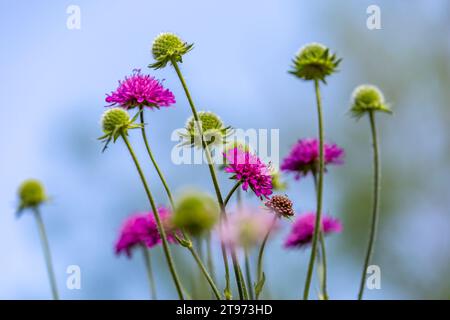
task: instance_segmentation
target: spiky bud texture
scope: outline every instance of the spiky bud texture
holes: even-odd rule
[[[336,54],[330,54],[329,49],[322,44],[312,43],[301,48],[293,60],[293,64],[292,69],[288,72],[301,79],[306,80],[319,80],[325,83],[325,78],[337,71],[337,68],[342,59],[337,59]]]
[[[194,44],[188,44],[180,39],[181,38],[172,33],[162,33],[157,36],[153,42],[152,49],[152,53],[154,58],[156,62],[148,66],[151,68],[157,69],[165,67],[169,62],[182,62],[182,56],[191,50]]]

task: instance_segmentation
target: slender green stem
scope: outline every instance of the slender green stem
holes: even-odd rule
[[[358,296],[358,300],[362,300],[365,286],[367,270],[373,253],[377,230],[378,220],[379,203],[380,183],[380,168],[379,151],[377,131],[376,126],[375,119],[375,115],[372,110],[369,114],[371,129],[372,136],[373,154],[374,170],[373,191],[373,200],[372,217],[370,233],[368,245],[362,273],[359,291]]]
[[[140,119],[142,126],[141,131],[142,135],[146,148],[148,154],[154,167],[155,168],[160,179],[163,185],[173,210],[175,209],[175,206],[172,194],[163,174],[158,165],[154,157],[149,144],[148,141],[144,125],[145,125],[144,114],[143,110],[141,110],[140,115]],[[200,260],[196,260],[200,269],[204,274],[205,278],[209,277],[209,274],[205,274],[202,270],[206,270],[201,259]],[[187,233],[182,230],[182,234],[185,241],[192,242],[190,238]],[[189,250],[193,255],[198,253],[195,252],[195,248],[190,248]]]
[[[266,244],[274,225],[275,225],[277,217],[275,216],[273,220],[272,224],[262,242],[258,255],[257,266],[257,282],[255,283],[259,284],[263,279],[263,257]],[[258,300],[260,295],[262,291],[262,287],[260,290],[257,290],[256,295],[256,300]]]
[[[214,294],[217,299],[217,300],[221,300],[221,296],[219,291],[213,280],[206,269],[201,261],[201,260],[197,253],[193,248],[192,246],[188,247],[188,248],[201,269],[202,272],[205,276],[212,289]]]
[[[120,133],[126,145],[133,160],[140,177],[141,181],[143,185],[152,209],[162,241],[163,249],[167,262],[168,266],[174,282],[179,298],[179,299],[184,300],[183,290],[171,255],[170,250],[167,239],[166,233],[161,221],[159,213],[149,187],[138,160],[131,145],[128,140],[126,134]]]
[[[206,156],[211,177],[214,187],[218,202],[221,208],[221,215],[223,222],[227,222],[227,217],[223,200],[218,181],[217,176],[209,147],[205,141],[202,130],[201,125],[199,125],[198,128],[201,138],[204,151]],[[187,97],[192,113],[196,123],[201,123],[196,109],[189,91],[183,76],[176,61],[173,58],[171,61]],[[243,289],[246,283],[242,283],[242,277],[238,276],[241,273],[239,264],[235,250],[232,247],[230,250],[235,274],[238,290],[240,294],[240,298],[243,299],[245,293]],[[224,262],[225,272],[227,286],[225,291],[230,293],[229,280],[228,262],[224,243],[222,241],[221,246],[222,254]]]
[[[316,217],[310,258],[308,268],[305,284],[303,295],[303,299],[308,300],[313,271],[317,252],[317,247],[320,231],[321,233],[322,197],[323,187],[324,165],[324,152],[323,148],[324,144],[324,134],[322,114],[322,108],[319,84],[319,80],[315,80],[315,89],[317,106],[318,120],[319,144],[319,163],[318,172],[317,195],[317,202]]]
[[[152,300],[156,300],[157,298],[155,283],[153,275],[150,253],[148,249],[144,246],[142,246],[142,251],[146,268],[149,283],[151,296]]]
[[[145,128],[144,114],[144,110],[141,110],[140,115],[140,120],[142,125],[141,130],[142,135],[145,145],[148,154],[154,167],[155,168],[160,179],[163,185],[169,200],[171,204],[172,208],[174,208],[174,203],[172,195],[164,176],[157,163],[154,157],[149,144],[148,141]]]
[[[215,270],[214,266],[212,248],[211,233],[210,231],[207,235],[206,240],[207,260],[207,264],[211,277],[213,280],[213,282],[216,282],[215,275]]]
[[[226,207],[228,203],[235,191],[239,188],[242,183],[241,181],[238,181],[232,188],[229,192],[225,199],[224,204],[225,208]]]
[[[52,260],[51,255],[48,239],[46,233],[45,226],[39,210],[36,206],[34,209],[34,213],[37,223],[39,231],[41,241],[44,253],[44,257],[46,262],[46,266],[49,279],[53,298],[55,300],[59,300],[59,296],[57,287],[55,274],[53,268]]]
[[[329,298],[327,291],[327,265],[326,250],[324,236],[323,231],[321,230],[319,238],[320,244],[321,257],[322,273],[320,280],[321,280],[321,287],[322,295],[324,300],[328,300]],[[313,178],[315,189],[316,195],[317,193],[317,176],[314,172],[313,174]]]
[[[327,266],[326,251],[324,237],[322,230],[319,235],[321,258],[320,260],[322,268],[321,283],[322,298],[327,301],[329,298],[327,291]]]
[[[254,300],[253,283],[252,285],[251,269],[249,255],[248,249],[246,248],[244,249],[245,261],[245,269],[247,285],[247,288],[250,300]]]

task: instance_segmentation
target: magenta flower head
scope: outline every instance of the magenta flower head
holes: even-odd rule
[[[170,90],[164,88],[161,83],[150,75],[141,74],[140,70],[134,69],[132,75],[119,82],[118,88],[106,97],[105,101],[112,106],[117,105],[126,109],[137,107],[141,108],[145,107],[152,108],[168,107],[175,103],[175,98],[173,94]]]
[[[312,138],[300,139],[292,148],[288,156],[284,158],[281,167],[282,171],[292,172],[296,174],[295,179],[299,179],[301,176],[305,176],[309,173],[316,174],[319,168],[319,140]],[[330,144],[324,143],[324,160],[325,166],[332,164],[343,164],[344,150],[335,144]]]
[[[121,229],[120,234],[115,246],[115,250],[116,254],[120,254],[124,251],[128,257],[131,257],[131,250],[138,245],[144,246],[151,248],[161,243],[162,242],[153,213],[149,212],[150,213],[139,213],[131,216],[126,219]],[[166,228],[167,235],[169,243],[175,243],[175,237],[172,228],[169,227],[170,212],[167,208],[160,207],[158,210],[162,221]]]
[[[221,227],[221,238],[225,245],[231,247],[250,248],[262,243],[268,232],[278,229],[277,220],[265,211],[260,208],[254,207],[245,207],[238,210],[228,218],[226,223],[224,222]]]
[[[242,190],[247,191],[249,187],[256,195],[262,199],[263,197],[268,198],[272,193],[272,179],[269,167],[264,163],[255,155],[248,151],[238,148],[234,148],[224,152],[225,161],[226,163],[225,172],[235,174],[230,178],[240,181],[242,184]]]
[[[298,216],[296,220],[293,224],[292,228],[288,236],[285,241],[284,246],[287,248],[302,248],[308,245],[312,242],[314,231],[316,215],[314,212],[310,212]],[[321,221],[322,225],[322,230],[325,236],[332,233],[337,233],[341,232],[343,228],[341,222],[336,218],[328,216],[324,216]]]

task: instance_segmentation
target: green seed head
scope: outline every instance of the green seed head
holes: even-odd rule
[[[20,211],[26,208],[32,208],[36,207],[48,199],[46,195],[45,190],[42,184],[38,180],[30,179],[23,182],[19,187],[18,193],[20,200],[19,211]]]
[[[196,192],[192,192],[187,194],[186,194],[180,198],[175,207],[175,211],[172,220],[173,225],[181,229],[184,229],[195,236],[199,236],[205,232],[211,230],[218,220],[219,214],[219,208],[216,201],[207,194]]]
[[[182,56],[191,50],[194,44],[188,44],[184,42],[176,35],[172,33],[162,33],[155,38],[152,47],[152,52],[153,56],[156,61],[155,63],[150,65],[149,67],[156,69],[162,68],[166,66],[169,61],[173,60],[176,62],[182,62]]]
[[[315,43],[311,43],[301,48],[293,60],[293,67],[289,72],[301,79],[306,80],[320,80],[324,82],[326,77],[336,72],[341,59],[337,59],[335,54],[331,55],[328,48],[321,44]]]
[[[127,111],[121,108],[113,108],[109,109],[103,113],[101,122],[103,131],[106,133],[112,132],[118,128],[126,128],[130,121],[130,119],[129,115]]]
[[[372,111],[379,111],[383,112],[392,113],[389,107],[386,103],[383,95],[379,88],[375,86],[371,85],[359,85],[353,92],[352,97],[352,101],[351,112],[355,117],[359,118],[367,112]]]
[[[184,133],[180,133],[180,136],[185,140],[184,144],[194,146],[201,147],[201,136],[199,128],[201,123],[201,128],[205,141],[208,145],[224,143],[226,139],[231,133],[232,131],[230,127],[225,127],[220,117],[212,112],[204,111],[200,111],[198,114],[199,122],[197,123],[192,115],[187,121]]]

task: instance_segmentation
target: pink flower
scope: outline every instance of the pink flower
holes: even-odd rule
[[[145,246],[149,248],[153,247],[162,242],[153,213],[153,212],[148,213],[139,213],[131,216],[126,219],[121,229],[118,241],[116,242],[115,249],[116,255],[125,252],[129,258],[131,255],[131,251],[135,246],[140,245]],[[162,207],[158,209],[163,224],[167,225],[168,221],[170,217],[170,213],[168,209]],[[168,241],[174,243],[175,239],[173,233],[167,228],[167,233]]]
[[[233,173],[232,179],[235,179],[242,182],[242,188],[245,192],[250,187],[256,195],[262,199],[263,197],[268,198],[272,193],[272,179],[270,171],[267,165],[262,162],[257,156],[252,154],[248,151],[243,150],[239,148],[233,148],[224,153],[224,155],[226,162],[225,172]]]
[[[222,224],[221,240],[229,247],[240,247],[249,248],[261,244],[268,233],[277,229],[278,227],[276,218],[260,208],[244,207],[228,217],[227,222]]]
[[[284,244],[285,248],[300,248],[304,247],[308,245],[312,242],[314,232],[316,213],[310,212],[301,215],[297,218],[293,225],[291,230]],[[322,230],[325,235],[332,233],[336,233],[341,232],[343,228],[341,223],[338,219],[328,216],[324,216],[322,219]]]
[[[118,105],[126,109],[136,107],[147,107],[152,108],[167,107],[175,103],[175,98],[173,94],[170,90],[164,88],[161,83],[150,75],[145,75],[140,73],[140,70],[134,69],[132,75],[119,82],[119,85],[117,89],[106,97],[105,101],[110,104],[110,106]]]
[[[282,171],[294,172],[296,174],[295,178],[298,179],[302,176],[306,176],[310,172],[315,175],[318,171],[319,159],[319,140],[312,138],[307,139],[301,139],[293,146],[288,156],[284,158],[281,167]],[[342,164],[343,162],[344,150],[335,144],[330,144],[324,143],[324,159],[325,167],[330,164]]]

